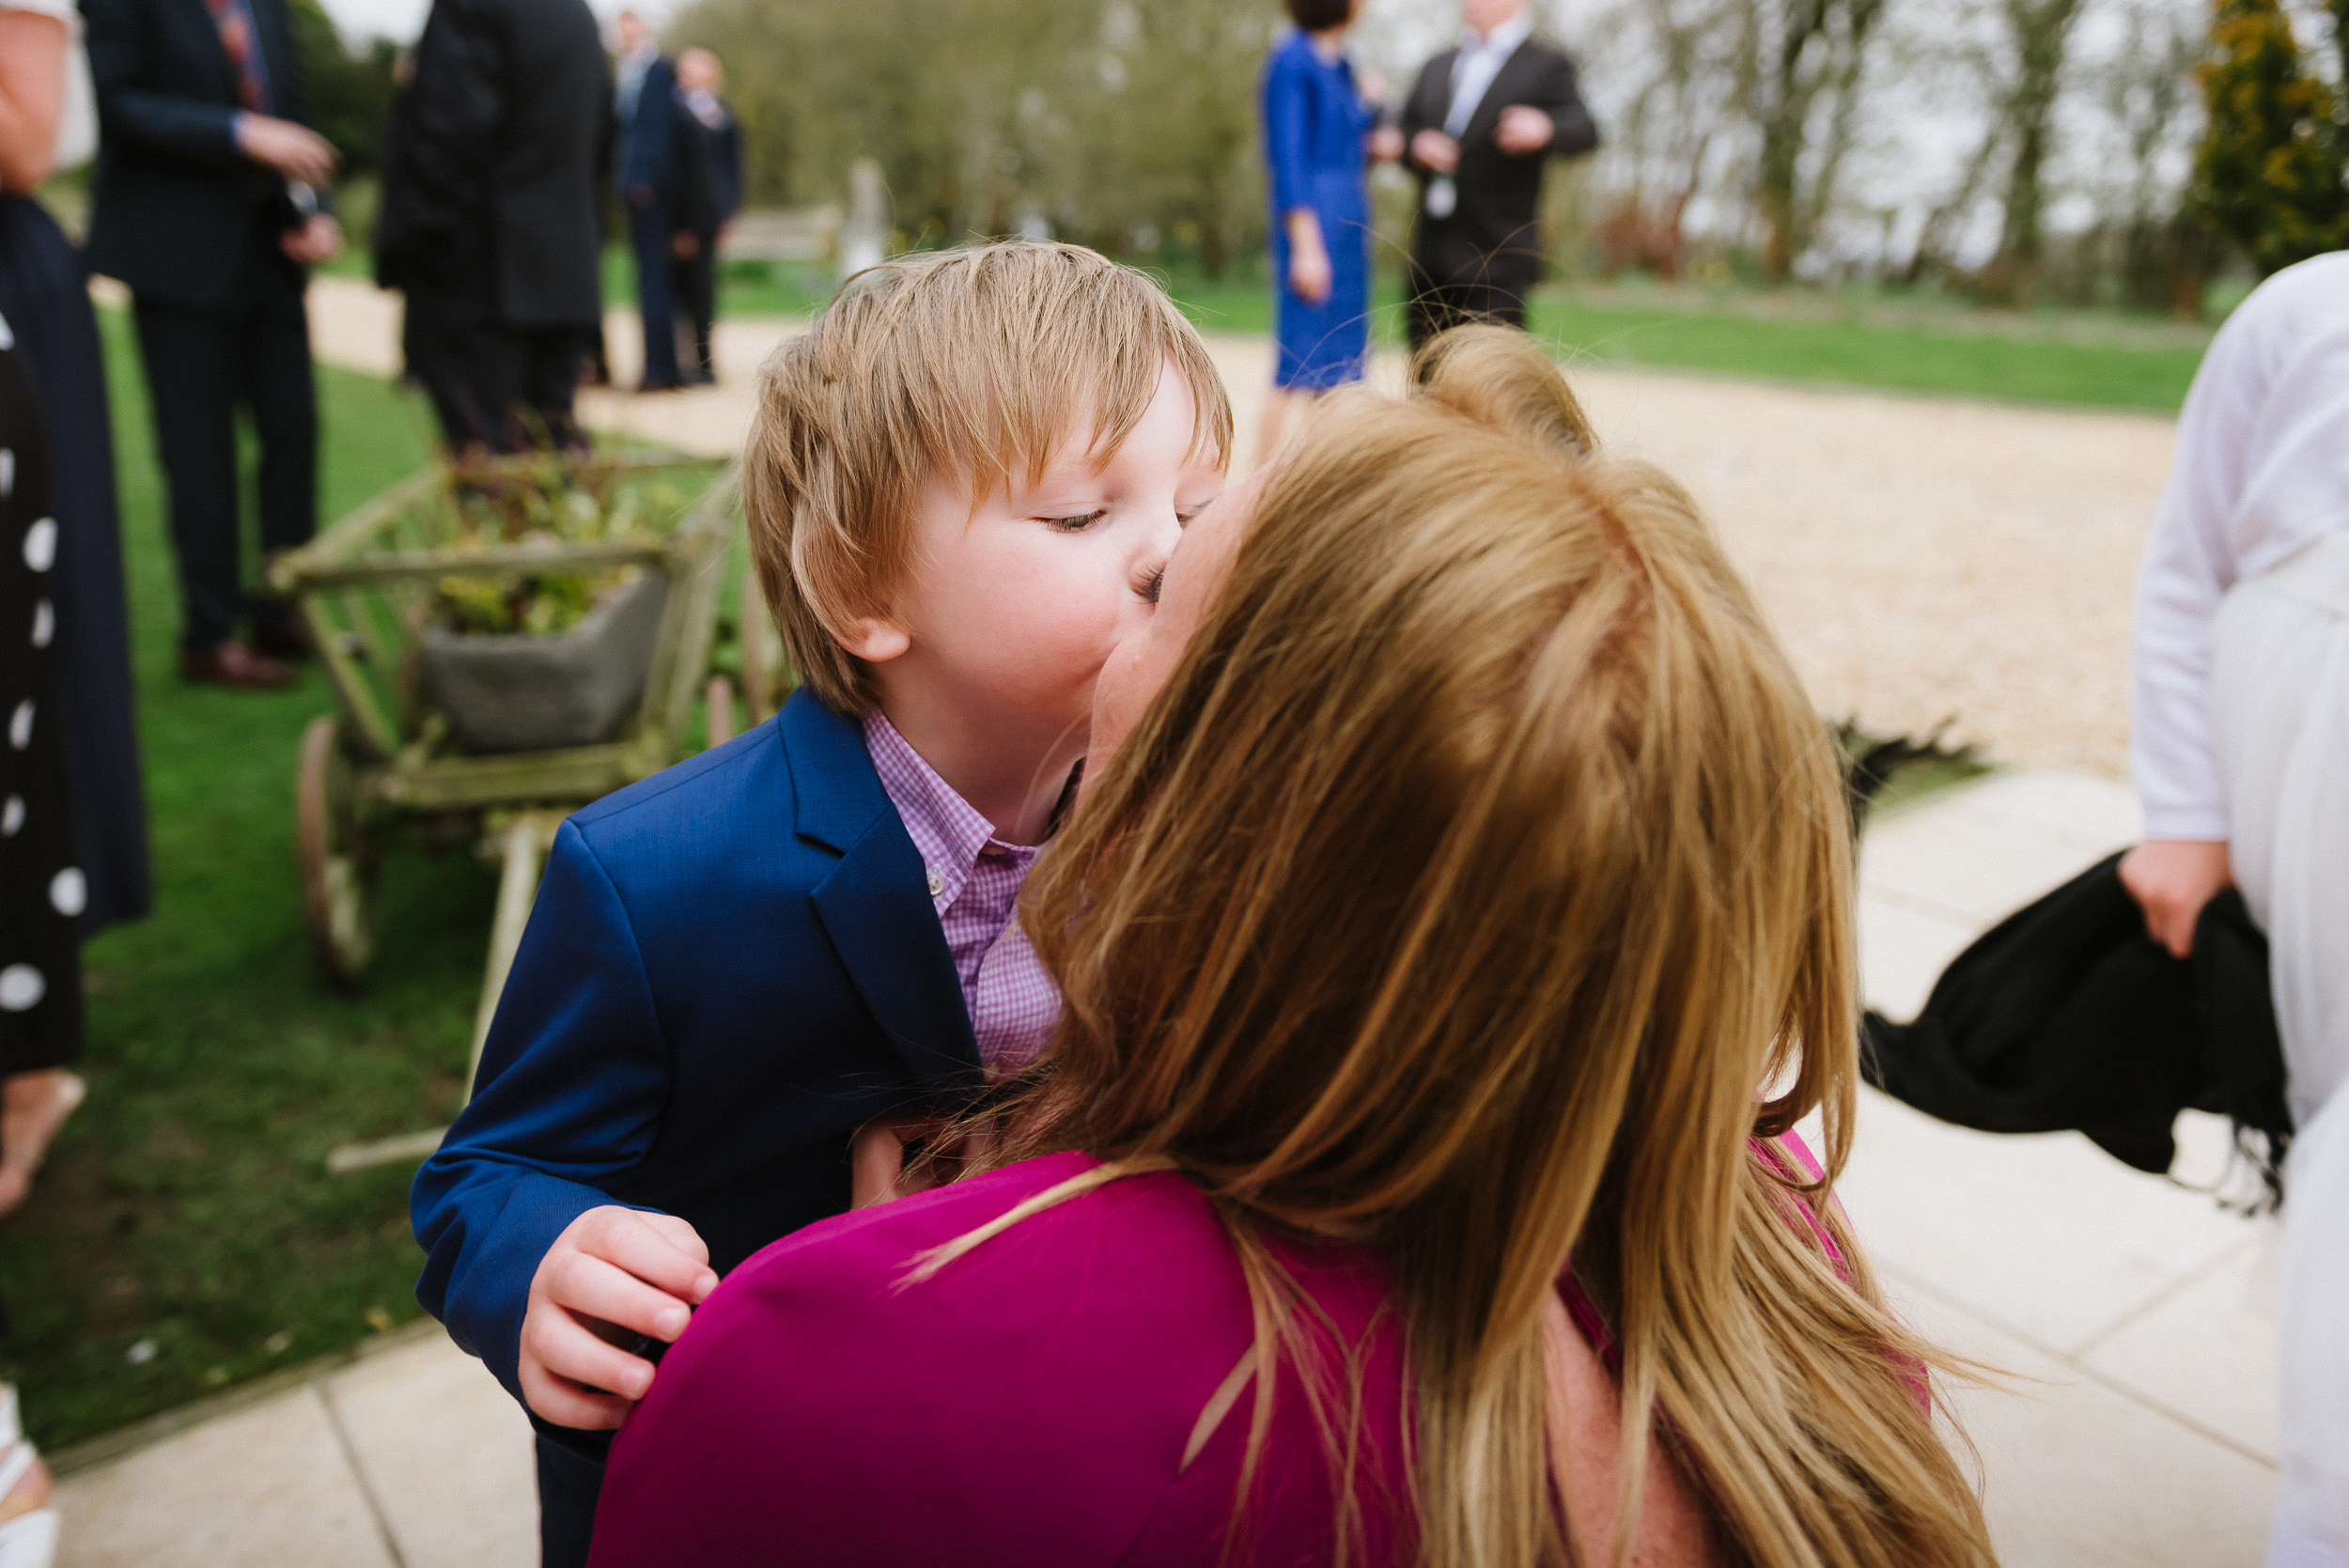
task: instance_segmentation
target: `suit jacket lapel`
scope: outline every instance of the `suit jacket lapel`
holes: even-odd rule
[[[1463,131],[1462,142],[1472,145],[1482,139],[1489,139],[1495,132],[1501,109],[1510,102],[1524,71],[1530,68],[1529,39],[1521,42],[1501,64]]]
[[[793,780],[797,833],[841,852],[842,859],[809,896],[859,994],[911,1074],[926,1084],[975,1085],[984,1078],[967,1007],[949,949],[928,893],[920,856],[880,785],[857,727],[801,691],[779,716]]]
[[[1442,52],[1430,59],[1423,69],[1415,91],[1420,99],[1433,101],[1420,102],[1417,107],[1422,118],[1428,127],[1440,131],[1447,119],[1452,99],[1452,83],[1458,49],[1453,48]]]
[[[177,0],[181,10],[194,19],[194,23],[210,42],[209,59],[217,62],[215,76],[219,87],[232,103],[241,104],[242,84],[237,66],[229,54],[206,0]]]

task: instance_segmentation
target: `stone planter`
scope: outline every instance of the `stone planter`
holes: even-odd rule
[[[610,738],[639,704],[650,671],[667,597],[668,576],[648,569],[575,628],[556,635],[468,635],[431,626],[421,632],[420,651],[426,686],[462,746],[474,753],[511,753],[590,745]]]

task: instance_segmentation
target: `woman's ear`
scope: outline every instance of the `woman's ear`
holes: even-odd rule
[[[883,663],[901,656],[911,646],[909,630],[891,620],[868,615],[858,617],[851,623],[847,635],[838,636],[839,644],[851,656],[867,663]]]

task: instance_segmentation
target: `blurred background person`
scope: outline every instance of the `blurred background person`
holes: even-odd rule
[[[1271,200],[1269,233],[1275,298],[1276,361],[1273,389],[1267,396],[1256,447],[1260,459],[1274,451],[1293,400],[1362,379],[1367,348],[1371,225],[1365,167],[1375,151],[1390,157],[1400,153],[1399,133],[1373,147],[1384,81],[1373,72],[1358,77],[1344,45],[1361,0],[1286,0],[1295,27],[1277,41],[1265,63],[1259,88],[1263,148]]]
[[[249,409],[259,438],[258,511],[262,551],[269,556],[305,543],[316,533],[318,423],[305,305],[306,270],[339,251],[341,232],[324,204],[338,155],[307,123],[304,87],[285,0],[86,0],[84,14],[101,129],[88,252],[91,268],[130,287],[169,503],[183,605],[179,669],[184,679],[238,687],[282,687],[295,678],[287,661],[307,652],[288,604],[243,595],[240,564],[236,410]],[[234,638],[240,618],[250,620],[250,647]]]
[[[671,271],[676,229],[671,219],[678,197],[674,146],[678,85],[674,63],[661,54],[658,38],[635,11],[622,10],[615,21],[620,53],[615,67],[614,102],[618,131],[616,187],[627,212],[644,346],[641,391],[673,390],[683,385],[677,349],[676,304]]]
[[[83,1033],[79,922],[85,903],[70,815],[64,735],[58,723],[56,604],[60,527],[54,504],[48,439],[26,345],[19,343],[13,323],[57,307],[48,273],[57,270],[79,281],[70,250],[25,194],[49,176],[57,159],[69,96],[82,88],[81,142],[88,141],[86,68],[79,65],[78,16],[58,0],[9,0],[0,7],[0,1214],[21,1203],[51,1139],[83,1096],[82,1081],[65,1069],[80,1053]],[[21,1429],[15,1387],[0,1384],[0,1560],[14,1568],[50,1568],[59,1526],[49,1472]],[[67,155],[88,150],[67,142]]]
[[[2192,954],[2202,907],[2232,883],[2270,941],[2270,977],[2295,1131],[2285,1168],[2278,1331],[2281,1480],[2266,1561],[2268,1568],[2349,1568],[2349,1337],[2341,1329],[2349,1284],[2349,815],[2341,805],[2349,764],[2349,252],[2330,252],[2275,273],[2230,315],[2197,371],[2178,425],[2175,459],[2139,582],[2131,754],[2148,837],[2122,859],[2121,878],[2144,910],[2149,935],[2181,959]]]
[[[1418,76],[1400,116],[1406,164],[1421,181],[1421,197],[1408,273],[1408,332],[1415,349],[1448,326],[1478,319],[1522,327],[1527,296],[1539,280],[1544,252],[1537,212],[1548,159],[1587,153],[1598,144],[1597,129],[1579,95],[1574,68],[1565,54],[1532,39],[1532,0],[1463,0],[1461,41],[1429,60]]]
[[[679,199],[672,239],[672,274],[676,298],[692,322],[692,356],[684,379],[707,384],[715,380],[712,343],[720,247],[740,204],[742,174],[740,132],[733,109],[723,97],[723,70],[718,55],[705,48],[690,48],[679,54],[676,65],[680,102],[675,123]]]
[[[97,117],[77,11],[70,0],[0,0],[0,308],[46,412],[50,442],[50,516],[55,523],[55,551],[41,599],[49,608],[39,623],[52,648],[57,690],[56,722],[74,813],[73,863],[80,873],[79,930],[85,939],[107,924],[144,917],[152,907],[147,828],[135,729],[123,568],[104,365],[83,259],[41,204],[28,194],[52,173],[87,163],[97,146]],[[0,1212],[29,1173],[46,1140],[26,1134],[0,1152]],[[19,1088],[37,1110],[49,1094]]]
[[[414,54],[413,76],[395,104],[386,145],[375,260],[378,284],[405,291],[404,350],[409,369],[428,393],[450,451],[506,453],[580,442],[572,409],[582,357],[592,351],[600,314],[601,191],[612,141],[611,81],[599,26],[583,0],[435,0]]]
[[[66,320],[89,320],[78,264],[54,225],[26,194],[51,174],[80,62],[77,17],[61,0],[5,0],[0,5],[0,1215],[21,1204],[54,1136],[83,1097],[84,1084],[67,1069],[82,1051],[83,1027],[79,953],[89,896],[74,827],[60,675],[67,650],[59,637],[67,529],[57,503],[54,459],[30,349],[36,330],[62,343]],[[63,150],[86,157],[90,135],[85,76],[80,118]],[[16,1482],[0,1467],[0,1515]],[[116,629],[121,624],[118,562],[115,589]],[[137,897],[145,899],[143,858]]]

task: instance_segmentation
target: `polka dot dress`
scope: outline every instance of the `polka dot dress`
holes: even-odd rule
[[[0,1076],[64,1063],[78,1055],[82,1032],[78,918],[88,898],[84,874],[72,862],[62,740],[54,707],[55,610],[50,594],[59,532],[51,511],[44,423],[29,374],[5,319],[0,318]]]

